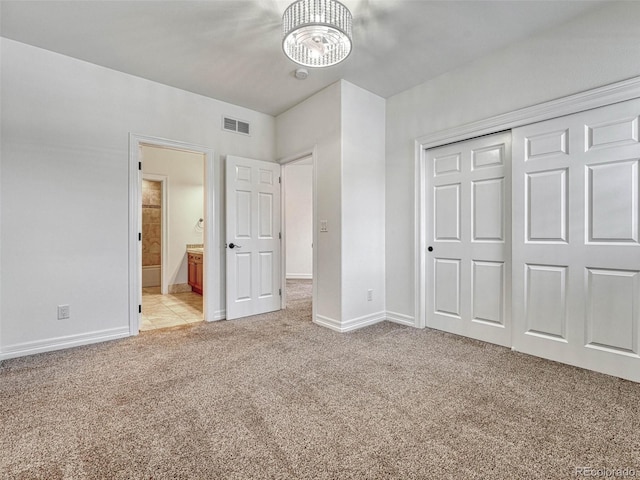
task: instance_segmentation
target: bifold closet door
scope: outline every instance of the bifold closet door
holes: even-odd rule
[[[425,156],[425,238],[427,243],[425,276],[426,326],[509,347],[511,341],[510,304],[511,293],[510,232],[510,174],[511,132],[506,132],[428,150]]]
[[[640,382],[640,320],[639,165],[640,159],[639,128],[640,100],[634,100],[518,128],[513,130],[513,346],[515,350]]]

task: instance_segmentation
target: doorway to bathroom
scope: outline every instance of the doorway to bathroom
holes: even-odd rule
[[[200,211],[173,211],[173,188],[174,182],[170,174],[166,180],[167,190],[164,199],[168,206],[164,209],[165,221],[168,231],[167,239],[160,251],[167,249],[161,262],[161,284],[160,291],[155,299],[158,304],[160,299],[170,299],[170,285],[184,283],[188,284],[188,248],[199,248],[199,258],[202,278],[201,319],[208,322],[218,320],[225,317],[220,271],[221,260],[220,247],[221,243],[219,222],[223,215],[220,210],[221,200],[221,190],[216,183],[219,178],[219,163],[214,162],[215,152],[211,147],[145,135],[130,133],[129,139],[129,326],[131,335],[138,335],[142,322],[142,191],[143,167],[147,174],[164,175],[142,166],[147,162],[144,156],[146,147],[153,147],[168,154],[172,157],[175,152],[185,152],[197,155],[200,166],[197,188],[187,183],[185,187],[195,197],[199,198]],[[199,245],[183,239],[178,243],[173,243],[171,230],[181,231],[202,230]],[[187,226],[173,227],[173,219],[187,217]],[[172,263],[172,252],[179,256],[178,263]],[[163,285],[166,285],[166,294],[162,294]],[[184,276],[176,277],[184,271]]]
[[[140,155],[142,162],[142,181],[141,210],[142,216],[141,263],[142,309],[140,321],[140,331],[187,325],[203,320],[202,264],[204,245],[204,153],[150,144],[141,144]]]

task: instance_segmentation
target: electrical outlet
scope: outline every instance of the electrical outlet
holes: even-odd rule
[[[370,288],[367,292],[367,299],[368,301],[372,301],[373,299],[373,290],[371,289]]]
[[[67,319],[71,318],[70,317],[70,306],[68,305],[58,305],[58,320]]]

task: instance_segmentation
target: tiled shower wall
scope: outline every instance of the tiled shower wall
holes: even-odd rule
[[[161,265],[161,224],[162,186],[161,182],[155,181],[143,180],[142,191],[142,265],[146,266]]]

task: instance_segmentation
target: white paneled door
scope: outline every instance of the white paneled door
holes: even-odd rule
[[[280,309],[280,241],[279,237],[280,219],[280,165],[271,162],[228,156],[226,166],[226,318],[231,319],[273,311]]]
[[[523,127],[513,130],[513,220],[513,311],[514,325],[513,346],[516,350],[633,380],[640,381],[640,252],[639,225],[640,100],[634,100]]]
[[[502,345],[510,345],[511,341],[511,278],[510,179],[511,132],[506,132],[432,149],[426,152],[425,185],[426,293],[426,326]]]

